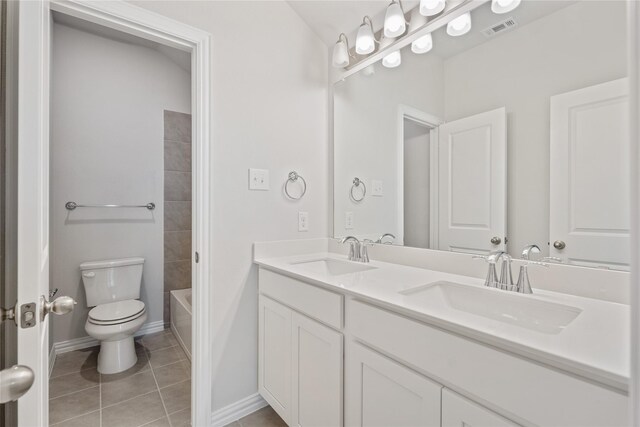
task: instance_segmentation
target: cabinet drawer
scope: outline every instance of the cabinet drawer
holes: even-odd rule
[[[447,389],[442,389],[442,427],[458,427],[462,426],[477,427],[518,427],[518,425],[485,408],[480,405],[461,396]]]
[[[342,329],[343,323],[343,296],[341,295],[265,269],[260,268],[259,273],[259,289],[260,293],[265,295],[301,312],[306,315],[337,329]]]
[[[349,300],[346,309],[346,325],[354,336],[409,366],[414,367],[446,387],[461,390],[483,405],[502,413],[509,418],[523,424],[575,426],[618,426],[627,425],[628,398],[625,394],[596,384],[460,336],[359,301]]]

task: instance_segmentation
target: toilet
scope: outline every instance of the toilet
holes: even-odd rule
[[[98,357],[98,371],[103,374],[112,374],[124,371],[136,364],[137,360],[133,338],[136,333],[146,321],[147,315],[145,304],[139,300],[144,258],[132,258],[87,262],[81,263],[80,268],[85,291],[88,307],[94,307],[90,311],[84,328],[88,334],[101,342],[100,351]]]

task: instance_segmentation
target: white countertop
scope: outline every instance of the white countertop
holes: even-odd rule
[[[367,266],[376,268],[366,271],[337,275],[314,272],[297,263],[330,258],[348,262],[346,257],[332,253],[319,253],[271,258],[256,258],[254,262],[264,268],[327,288],[331,290],[356,297],[469,338],[554,367],[627,392],[630,373],[630,307],[626,305],[554,292],[534,289],[532,296],[508,292],[516,298],[536,299],[576,307],[583,310],[567,327],[557,334],[544,333],[444,306],[400,293],[404,290],[439,281],[446,281],[481,287],[485,283],[482,279],[372,260]],[[507,292],[491,289],[486,289],[495,292]]]

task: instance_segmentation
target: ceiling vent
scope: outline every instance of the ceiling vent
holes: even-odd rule
[[[487,38],[492,37],[498,34],[514,28],[517,26],[517,23],[513,17],[510,17],[506,19],[482,30],[482,32]]]

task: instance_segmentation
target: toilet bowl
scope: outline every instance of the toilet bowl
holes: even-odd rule
[[[137,358],[133,336],[146,321],[147,315],[144,303],[138,300],[127,300],[100,305],[92,309],[85,324],[85,329],[88,334],[101,342],[98,358],[98,371],[103,374],[112,374],[121,372],[128,369],[136,364]]]
[[[100,341],[100,351],[98,357],[98,371],[103,374],[113,374],[127,370],[136,364],[137,358],[133,337],[147,320],[147,311],[144,303],[139,300],[144,258],[127,258],[122,259],[87,262],[81,264],[80,268],[87,299],[87,305],[92,308],[89,313],[84,327],[87,334]]]

